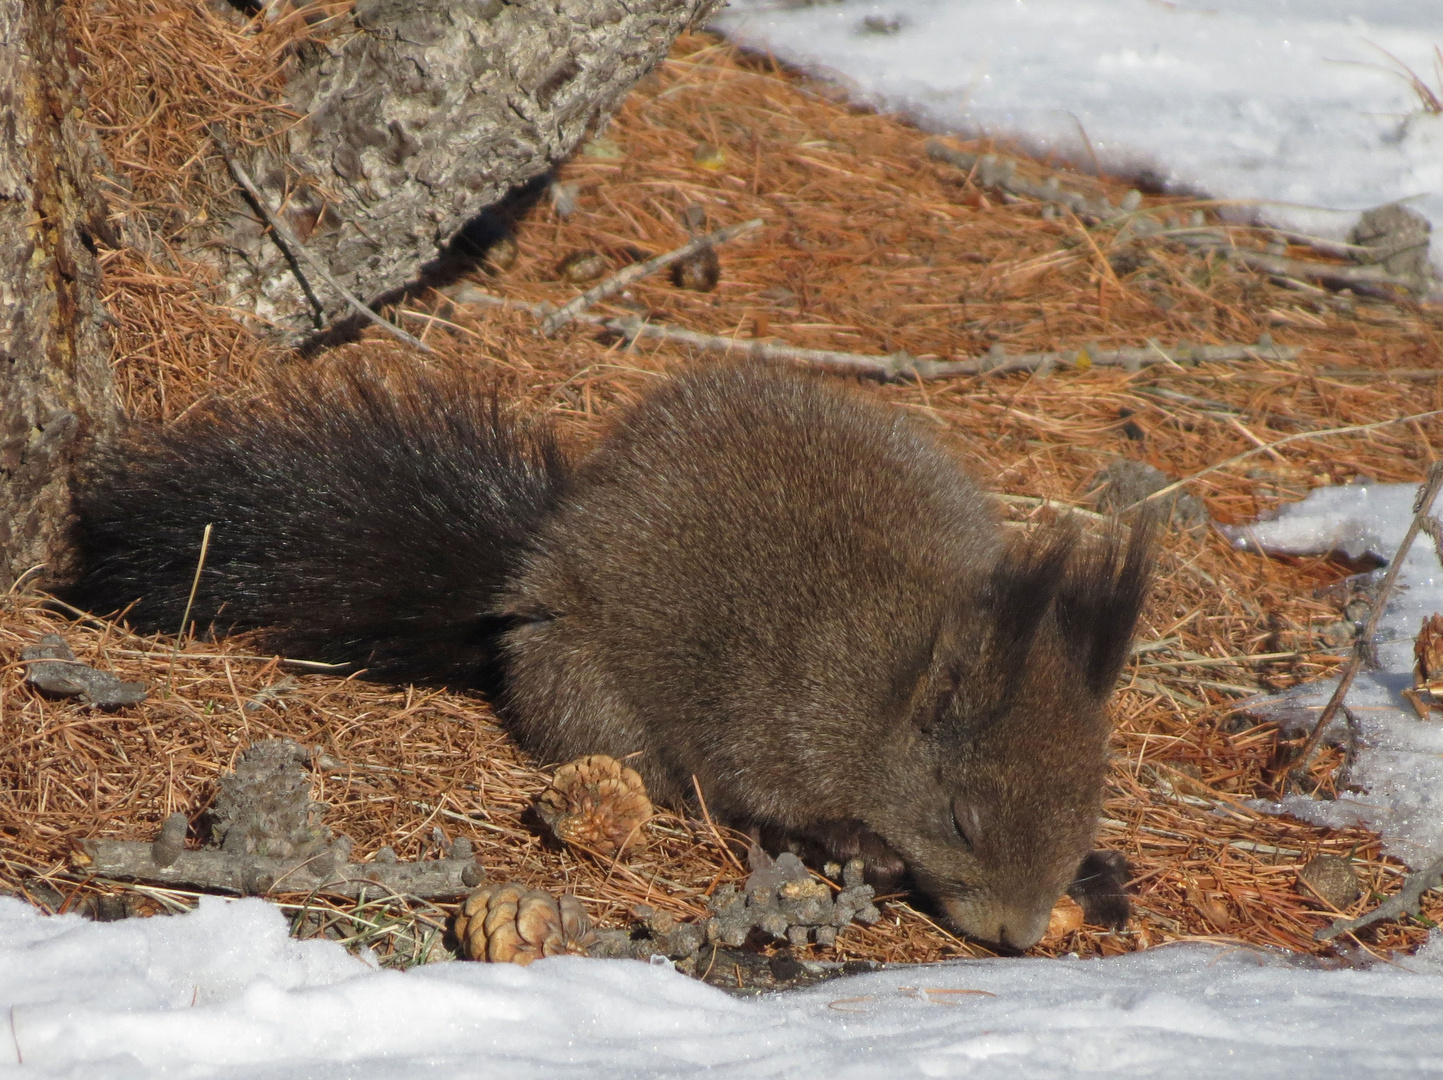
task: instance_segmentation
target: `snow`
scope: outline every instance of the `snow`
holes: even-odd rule
[[[68,915],[48,917],[14,899],[0,898],[0,1080],[25,1077],[130,1078],[177,1077],[277,1080],[325,1075],[363,1080],[411,1077],[599,1078],[727,1077],[848,1078],[949,1076],[1027,1078],[1102,1072],[1140,1077],[1293,1077],[1303,1065],[1311,1077],[1420,1076],[1443,1072],[1443,939],[1436,932],[1419,954],[1365,970],[1323,970],[1267,954],[1204,945],[1173,946],[1106,960],[986,960],[877,972],[786,995],[741,1001],[659,965],[574,958],[545,959],[530,967],[443,962],[402,972],[380,971],[331,942],[289,940],[283,914],[261,901],[205,898],[193,914],[101,924]]]
[[[1413,640],[1424,617],[1443,610],[1443,567],[1428,536],[1420,534],[1406,556],[1377,628],[1379,670],[1360,671],[1345,701],[1358,720],[1359,750],[1348,779],[1357,792],[1330,802],[1294,795],[1270,807],[1320,825],[1337,826],[1360,824],[1383,835],[1386,849],[1417,869],[1443,855],[1443,720],[1422,720],[1399,692],[1413,685]],[[1238,546],[1279,553],[1316,554],[1338,551],[1354,558],[1367,554],[1391,560],[1412,520],[1416,484],[1361,484],[1319,488],[1300,502],[1283,508],[1274,520],[1222,530]],[[1311,727],[1336,686],[1336,678],[1309,683],[1281,695],[1244,703],[1251,714],[1278,720],[1286,727]]]
[[[1149,174],[1173,189],[1259,206],[1266,220],[1340,240],[1362,209],[1401,199],[1443,226],[1443,115],[1426,114],[1401,65],[1406,65],[1443,97],[1443,75],[1433,49],[1443,38],[1437,0],[851,0],[811,3],[804,0],[735,0],[711,25],[733,39],[844,83],[857,100],[909,114],[928,128],[1005,138],[1040,153],[1126,175]]]

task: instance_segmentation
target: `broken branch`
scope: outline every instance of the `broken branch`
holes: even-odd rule
[[[1425,868],[1410,875],[1398,892],[1370,912],[1356,919],[1337,919],[1328,927],[1315,931],[1314,938],[1319,941],[1328,941],[1340,935],[1351,933],[1375,923],[1405,915],[1418,915],[1421,910],[1421,901],[1424,893],[1443,886],[1443,857]]]
[[[262,895],[270,893],[319,893],[356,898],[368,892],[373,896],[380,890],[431,900],[458,898],[470,892],[483,876],[468,846],[458,840],[452,857],[438,860],[353,863],[337,863],[330,852],[304,859],[270,858],[220,850],[163,851],[157,861],[157,843],[92,839],[83,841],[74,863],[92,875],[117,880],[241,895]]]
[[[434,352],[427,345],[380,315],[348,290],[333,276],[322,262],[310,253],[285,224],[270,210],[262,193],[236,158],[229,142],[218,125],[212,124],[206,129],[220,151],[233,178],[247,193],[254,207],[271,229],[274,238],[294,263],[298,259],[303,259],[355,312],[408,344],[426,353]],[[309,294],[309,287],[300,273],[296,276]]]
[[[704,248],[718,245],[761,227],[764,220],[757,218],[739,224],[726,227],[693,239],[683,246],[648,260],[624,268],[575,298],[557,310],[544,317],[541,327],[543,335],[550,337],[559,329],[593,305],[615,294],[634,282],[689,257]]]
[[[903,351],[884,356],[815,349],[711,334],[646,321],[635,316],[607,317],[578,312],[572,319],[599,327],[630,341],[645,338],[672,342],[707,351],[743,355],[764,360],[793,362],[845,368],[888,381],[926,380],[1023,370],[1045,373],[1063,365],[1082,371],[1094,367],[1119,367],[1131,371],[1157,362],[1178,365],[1249,360],[1292,361],[1301,353],[1297,348],[1267,344],[1162,347],[1157,345],[1111,349],[1087,349],[1009,355],[997,348],[978,358],[956,361],[939,361],[914,357]],[[453,295],[455,304],[479,304],[523,310],[542,320],[554,313],[550,305],[505,299],[466,285]]]
[[[1338,684],[1289,772],[1290,778],[1297,778],[1305,772],[1328,724],[1342,706],[1352,682],[1365,662],[1371,660],[1376,629],[1403,562],[1415,539],[1429,518],[1432,505],[1443,485],[1443,460],[1432,465],[1414,503],[1414,517],[1397,550],[1379,587],[1368,622],[1356,639],[1352,653],[1340,677]]]

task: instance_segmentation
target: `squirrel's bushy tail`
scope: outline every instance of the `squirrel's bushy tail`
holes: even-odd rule
[[[220,403],[166,431],[140,431],[97,455],[79,490],[75,536],[83,574],[62,598],[99,615],[122,611],[139,630],[176,632],[184,612],[207,523],[214,527],[190,621],[219,631],[267,627],[271,646],[296,657],[362,665],[377,679],[485,688],[494,679],[501,620],[493,613],[496,595],[565,485],[567,468],[547,426],[519,422],[481,379],[455,371],[329,367],[278,379],[257,399]]]

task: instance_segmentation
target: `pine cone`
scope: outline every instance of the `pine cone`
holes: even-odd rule
[[[1415,641],[1415,685],[1408,694],[1420,716],[1426,718],[1431,711],[1443,704],[1443,615],[1434,614],[1424,618]]]
[[[509,962],[524,966],[541,957],[566,954],[584,955],[596,938],[591,922],[577,899],[569,894],[562,895],[559,901],[543,890],[527,889],[515,884],[491,884],[474,891],[461,906],[455,920],[454,931],[464,956],[469,959],[493,962]]]
[[[554,775],[551,786],[537,799],[536,810],[558,838],[568,844],[584,847],[604,855],[615,854],[637,838],[654,812],[639,774],[606,755],[592,755],[560,767]]]

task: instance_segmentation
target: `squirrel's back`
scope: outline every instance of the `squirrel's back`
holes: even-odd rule
[[[207,524],[213,529],[190,621],[219,630],[269,628],[272,645],[300,658],[366,665],[374,678],[468,686],[492,684],[498,631],[495,595],[564,487],[565,464],[545,426],[520,424],[483,380],[460,371],[330,365],[277,379],[255,398],[214,404],[168,429],[141,428],[97,454],[79,489],[75,539],[84,575],[61,596],[98,614],[119,611],[139,630],[175,632],[185,611]]]
[[[819,376],[745,365],[706,367],[675,376],[622,416],[575,476],[573,495],[546,521],[511,590],[510,612],[519,617],[508,638],[508,700],[524,738],[548,759],[563,760],[586,746],[619,756],[643,752],[634,762],[663,801],[687,795],[695,774],[723,817],[758,807],[729,805],[745,791],[765,791],[778,804],[789,790],[819,811],[817,790],[804,790],[805,776],[865,770],[866,747],[880,741],[907,704],[916,670],[948,610],[961,607],[1003,552],[991,502],[913,418]],[[827,784],[830,810],[841,815],[852,796]],[[825,717],[830,733],[815,730],[816,717]]]

